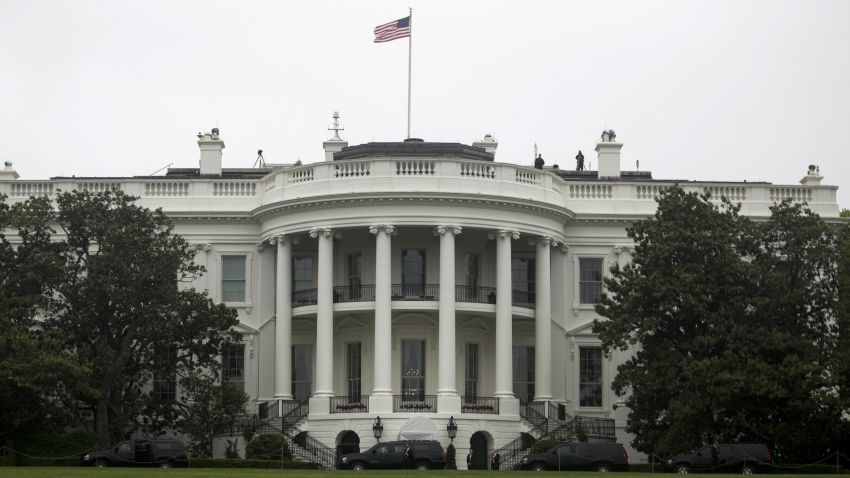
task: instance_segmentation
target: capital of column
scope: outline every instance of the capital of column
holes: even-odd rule
[[[258,252],[262,253],[265,249],[266,244],[263,240],[256,245],[256,247]]]
[[[434,228],[434,232],[437,236],[446,234],[450,233],[456,236],[461,234],[462,230],[461,226],[441,225]]]
[[[559,248],[559,249],[561,253],[566,255],[568,253],[569,249],[569,247],[565,245],[561,245]]]
[[[503,230],[492,231],[488,233],[488,238],[492,240],[497,238],[504,239],[508,238],[516,240],[520,238],[520,234],[518,231],[502,229]]]
[[[369,227],[369,231],[371,234],[378,235],[381,231],[388,235],[393,234],[396,230],[395,226],[389,225],[374,225]]]
[[[534,246],[539,241],[546,247],[557,247],[559,243],[558,240],[551,236],[541,236],[538,238],[533,238],[529,240],[529,245]]]
[[[620,246],[616,246],[618,247],[614,247],[613,250],[614,254],[619,257],[624,251],[625,248]]]
[[[332,236],[333,231],[329,228],[317,228],[309,230],[309,236],[312,238],[323,237],[327,238]]]

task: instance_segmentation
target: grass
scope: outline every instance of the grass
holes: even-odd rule
[[[164,470],[152,468],[111,468],[103,469],[72,467],[0,467],[0,475],[4,478],[55,478],[96,477],[108,478],[187,477],[215,477],[262,478],[276,476],[287,478],[303,477],[318,478],[349,476],[354,477],[370,477],[377,475],[388,477],[411,477],[436,476],[443,477],[476,478],[490,477],[494,478],[531,477],[540,476],[534,472],[516,471],[456,471],[434,470],[430,471],[374,470],[361,473],[350,471],[277,470],[241,469],[172,469]],[[677,475],[656,473],[612,473],[612,478],[671,478]],[[599,478],[600,474],[591,472],[547,472],[542,477],[567,475],[571,478]],[[836,475],[797,475],[769,474],[771,478],[793,477],[822,478],[832,477]],[[716,475],[697,475],[710,477]]]

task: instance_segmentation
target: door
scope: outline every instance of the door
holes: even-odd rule
[[[470,437],[471,463],[468,469],[487,470],[488,445],[486,436],[481,432],[476,432]]]

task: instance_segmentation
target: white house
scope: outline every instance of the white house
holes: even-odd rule
[[[381,440],[432,436],[448,445],[450,418],[455,426],[459,465],[471,446],[479,467],[498,451],[505,466],[516,460],[532,436],[560,433],[579,422],[591,439],[629,440],[623,431],[627,412],[608,386],[624,354],[604,355],[591,328],[604,273],[612,263],[627,263],[633,251],[625,226],[654,214],[658,191],[672,184],[742,203],[742,215],[767,216],[771,204],[786,197],[805,202],[823,217],[837,217],[836,187],[822,185],[818,169],[810,168],[799,185],[655,180],[649,172],[621,171],[621,143],[607,130],[596,146],[598,171],[535,168],[494,161],[498,142],[488,135],[470,145],[409,140],[350,146],[337,136],[324,143],[324,161],[301,165],[271,165],[250,169],[222,169],[223,140],[217,130],[199,136],[200,167],[170,169],[164,177],[19,179],[9,162],[0,174],[0,190],[13,200],[70,189],[100,191],[115,187],[140,198],[140,205],[164,210],[187,240],[197,245],[197,261],[209,270],[195,285],[238,311],[243,342],[224,355],[224,379],[248,393],[258,415],[296,436],[295,454],[322,462],[338,446],[366,448],[376,442],[377,421],[382,427]],[[174,393],[170,387],[157,387],[163,393]]]

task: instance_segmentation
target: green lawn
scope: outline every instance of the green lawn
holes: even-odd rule
[[[515,471],[511,472],[505,471],[496,472],[486,471],[446,471],[442,470],[422,471],[371,471],[360,473],[349,471],[275,470],[231,469],[147,469],[113,468],[101,469],[73,467],[0,467],[0,478],[51,478],[80,477],[139,478],[168,476],[169,477],[234,477],[245,478],[278,476],[319,478],[347,476],[358,476],[369,477],[375,475],[381,475],[387,477],[419,477],[433,475],[444,477],[473,478],[489,477],[494,478],[529,477],[540,476],[532,472]],[[612,473],[613,478],[672,478],[672,474],[628,473]],[[556,476],[567,475],[571,478],[599,478],[599,473],[579,472],[547,472],[542,476]],[[836,475],[790,475],[770,474],[771,478],[791,477],[822,478],[832,477]],[[696,475],[709,477],[713,475]]]

